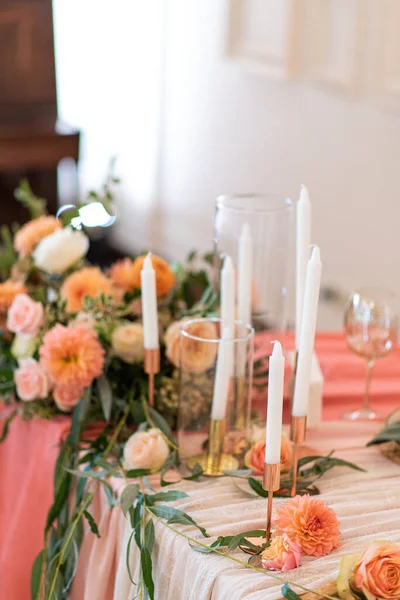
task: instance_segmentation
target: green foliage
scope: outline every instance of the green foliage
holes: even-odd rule
[[[86,518],[89,524],[91,531],[99,538],[101,537],[99,531],[98,527],[92,515],[86,509],[83,513],[83,514]]]
[[[46,200],[35,195],[30,186],[29,181],[25,178],[20,181],[19,185],[14,191],[14,196],[23,206],[29,210],[30,216],[31,219],[35,219],[45,214],[46,210],[47,200]]]
[[[260,537],[265,538],[266,534],[266,530],[251,530],[231,536],[219,536],[210,546],[206,547],[195,544],[191,544],[191,547],[198,552],[203,553],[211,553],[218,549],[226,548],[225,553],[229,554],[236,550],[240,546],[246,547],[258,554],[264,550],[269,544],[266,543],[259,546],[254,545],[248,538]]]
[[[387,442],[392,441],[398,442],[400,445],[400,421],[396,421],[386,426],[371,440],[366,444],[369,446],[380,444]]]
[[[288,583],[285,583],[281,591],[282,591],[282,595],[288,600],[301,600],[300,596],[297,594],[290,588]]]
[[[353,463],[338,458],[332,457],[333,451],[327,455],[325,456],[310,456],[302,458],[298,462],[298,473],[296,491],[298,492],[314,485],[316,481],[322,477],[325,473],[335,467],[345,467],[362,472],[366,471]],[[287,497],[292,487],[292,478],[290,476],[281,479],[281,489],[273,494],[278,497]],[[268,497],[268,492],[262,486],[261,482],[253,477],[248,477],[248,482],[251,488],[255,492],[260,496],[264,498]],[[309,468],[305,469],[301,467],[311,464]]]
[[[130,508],[133,506],[134,502],[138,496],[140,488],[138,484],[130,484],[125,487],[122,493],[121,498],[121,506],[124,516],[126,516]]]
[[[12,230],[6,225],[2,225],[0,228],[0,279],[3,280],[7,279],[10,275],[12,267],[16,263],[18,256],[14,249],[13,240],[13,235],[16,229],[15,225]]]
[[[16,416],[18,414],[18,410],[16,409],[11,412],[9,416],[5,419],[2,431],[0,437],[0,444],[5,441],[6,438],[8,434],[9,428],[10,425],[12,421]]]
[[[103,373],[96,381],[97,389],[105,420],[110,421],[112,405],[113,397],[111,385],[107,378]]]
[[[39,599],[41,579],[43,570],[45,554],[44,550],[41,550],[38,555],[37,555],[33,564],[31,575],[31,596],[32,600],[37,600]]]

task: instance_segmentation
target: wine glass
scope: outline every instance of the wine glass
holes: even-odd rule
[[[397,344],[399,308],[398,300],[392,292],[380,288],[366,287],[354,291],[350,296],[346,306],[344,320],[345,333],[348,345],[354,352],[366,360],[366,381],[363,405],[360,409],[343,414],[343,418],[349,420],[372,420],[380,418],[380,415],[371,409],[369,395],[372,369],[376,360],[389,354]]]

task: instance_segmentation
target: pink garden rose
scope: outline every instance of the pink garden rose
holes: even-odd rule
[[[32,401],[38,399],[43,399],[48,396],[51,386],[48,375],[39,362],[32,358],[21,359],[19,367],[14,374],[14,379],[19,398],[24,401]]]
[[[83,389],[73,385],[57,385],[54,389],[53,393],[53,397],[56,404],[59,409],[64,412],[68,412],[72,410],[79,402],[82,396]]]
[[[14,300],[8,311],[7,320],[7,329],[12,332],[20,334],[33,336],[37,334],[40,328],[43,324],[43,317],[44,311],[43,306],[40,302],[36,302],[26,294],[18,294]]]
[[[301,548],[287,536],[284,532],[282,535],[277,535],[272,538],[270,546],[263,551],[261,557],[262,561],[262,565],[265,569],[273,571],[287,571],[295,568],[299,566],[301,561]]]
[[[352,587],[363,593],[367,600],[398,600],[400,597],[400,546],[391,541],[377,541],[370,544],[355,565]]]

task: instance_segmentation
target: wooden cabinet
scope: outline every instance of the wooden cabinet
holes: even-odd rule
[[[26,217],[24,210],[19,207],[13,197],[13,190],[22,176],[28,176],[36,193],[48,198],[50,211],[55,212],[57,207],[57,165],[62,158],[70,157],[77,161],[79,156],[79,132],[57,123],[57,107],[52,10],[51,0],[0,0],[0,224]]]

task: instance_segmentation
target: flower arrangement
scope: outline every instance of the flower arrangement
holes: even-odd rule
[[[259,552],[263,572],[284,582],[274,571],[284,572],[299,566],[302,555],[319,556],[329,553],[340,544],[336,514],[321,501],[299,496],[280,506],[276,519],[277,531],[269,544],[257,549],[250,540],[251,536],[265,537],[265,529],[218,538],[209,546],[175,528],[176,524],[192,525],[207,539],[208,533],[186,513],[167,503],[188,496],[178,490],[156,491],[147,479],[150,474],[160,473],[160,487],[171,485],[165,475],[179,464],[179,454],[172,428],[175,423],[178,396],[179,326],[189,317],[211,314],[217,310],[218,299],[210,284],[207,267],[213,256],[205,255],[203,266],[197,267],[197,253],[191,253],[186,265],[168,263],[160,257],[153,256],[157,290],[161,356],[161,368],[155,379],[155,409],[147,404],[147,377],[144,371],[143,329],[141,320],[140,283],[143,256],[119,260],[105,271],[87,261],[89,238],[80,226],[78,209],[70,218],[58,219],[46,214],[45,201],[34,195],[27,182],[23,182],[16,195],[31,212],[32,220],[14,233],[3,227],[0,234],[3,243],[0,252],[0,392],[10,409],[0,440],[4,440],[11,421],[19,413],[26,419],[71,413],[70,433],[61,445],[55,471],[54,501],[48,513],[44,536],[44,546],[32,568],[32,598],[50,600],[55,597],[66,598],[73,579],[85,519],[94,535],[99,535],[99,529],[89,511],[94,495],[91,485],[95,480],[102,485],[111,509],[118,501],[132,526],[132,538],[141,550],[141,585],[145,596],[154,599],[151,555],[155,538],[154,521],[162,523],[189,541],[193,547],[205,553],[214,552],[227,556],[241,544]],[[214,348],[203,353],[187,338],[184,358],[187,377],[196,379],[189,413],[195,421],[203,403],[201,374],[215,359]],[[308,486],[334,466],[359,467],[330,456],[305,457],[299,461],[299,488]],[[255,475],[261,471],[265,452],[265,441],[257,440],[246,456],[247,471],[229,474],[234,477],[245,477],[253,490],[264,498],[265,492]],[[287,438],[283,437],[281,454],[282,468],[282,492],[290,488],[291,446]],[[371,594],[364,577],[367,567],[355,567],[352,583]],[[116,180],[110,177],[101,195],[90,193],[107,208],[112,197],[111,186]],[[124,478],[127,484],[120,498],[115,497],[108,476]],[[197,464],[186,480],[197,480],[203,470]],[[286,598],[300,598],[285,584],[282,590]],[[214,338],[215,330],[210,328],[196,333]],[[367,600],[396,597],[369,595],[364,591]],[[256,364],[261,377],[265,377],[265,369]],[[260,570],[235,558],[235,562]]]
[[[77,218],[72,219],[73,225],[46,214],[44,201],[35,197],[25,181],[23,185],[25,203],[35,217],[17,231],[10,247],[0,255],[0,266],[4,281],[0,283],[1,367],[0,383],[3,399],[14,406],[26,418],[37,416],[48,418],[60,412],[70,412],[83,398],[87,405],[88,421],[117,422],[126,404],[140,402],[147,384],[143,366],[144,354],[140,299],[140,274],[143,264],[143,256],[118,260],[105,273],[86,261],[90,240],[82,229],[76,230]],[[179,321],[193,314],[203,314],[215,304],[215,294],[210,292],[207,264],[201,269],[195,269],[196,256],[193,252],[187,265],[169,264],[160,257],[152,256],[159,302],[160,331],[166,335],[161,338],[161,372],[156,378],[156,404],[173,425],[177,406],[177,378],[174,372],[179,365]],[[200,357],[188,347],[187,359],[192,371],[201,371],[210,357]],[[207,306],[200,300],[206,289],[208,296]],[[127,424],[135,420],[129,416]]]

